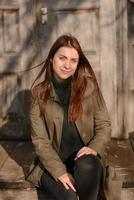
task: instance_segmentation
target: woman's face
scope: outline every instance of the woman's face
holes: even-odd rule
[[[74,74],[77,68],[78,63],[79,59],[79,57],[78,53],[76,49],[72,47],[68,47],[64,46],[66,47],[62,47],[58,49],[53,58],[53,63],[52,61],[53,66],[53,70],[55,78],[60,81],[63,81],[68,78]]]

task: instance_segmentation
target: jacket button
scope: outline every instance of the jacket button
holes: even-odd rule
[[[85,132],[84,134],[83,132],[83,138],[87,137],[86,136]]]

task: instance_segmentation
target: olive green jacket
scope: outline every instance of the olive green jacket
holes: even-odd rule
[[[44,167],[48,170],[56,181],[59,176],[60,176],[66,173],[66,168],[64,164],[61,160],[58,154],[59,152],[60,145],[62,133],[62,128],[63,122],[64,112],[57,95],[55,92],[53,85],[51,85],[51,90],[50,97],[47,103],[46,107],[46,111],[44,114],[43,119],[40,115],[40,107],[43,102],[37,95],[38,86],[32,90],[32,103],[30,113],[32,134],[31,135],[33,145],[34,145],[38,160],[32,164],[29,175],[27,179],[36,186],[40,186],[40,180]],[[91,79],[90,75],[86,75],[87,83],[87,87],[84,95],[83,102],[83,112],[81,118],[77,119],[75,123],[80,134],[80,136],[85,145],[93,149],[101,155],[101,160],[105,161],[105,151],[106,145],[109,140],[111,131],[109,118],[105,103],[100,91],[95,87],[93,82]]]

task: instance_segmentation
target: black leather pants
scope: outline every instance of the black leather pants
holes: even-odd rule
[[[74,156],[76,155],[72,155],[66,160],[65,164],[68,170],[68,172],[72,174],[75,180],[75,187],[77,191],[77,194],[73,191],[72,190],[72,189],[67,190],[61,182],[56,182],[51,175],[47,170],[45,170],[41,178],[42,187],[50,193],[54,200],[78,200],[77,195],[78,195],[79,196],[79,200],[97,200],[98,193],[99,191],[100,183],[103,172],[102,166],[100,161],[98,157],[93,155],[85,155],[74,161]]]

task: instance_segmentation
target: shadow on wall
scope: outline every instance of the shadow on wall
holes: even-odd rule
[[[35,155],[31,141],[31,136],[30,119],[29,115],[30,109],[30,104],[31,94],[29,90],[25,90],[18,93],[13,100],[10,107],[9,108],[7,113],[7,117],[3,120],[2,124],[3,124],[0,129],[0,153],[1,157],[0,164],[0,178],[4,179],[9,182],[12,181],[17,181],[24,177],[28,172],[29,171],[29,167],[33,160],[35,156]],[[13,112],[14,108],[15,105],[15,108],[17,104],[17,108],[16,111],[19,110],[19,112],[15,113]],[[20,110],[22,110],[23,116],[18,116],[17,113],[21,113]],[[25,101],[23,101],[23,98],[25,98]],[[26,103],[21,103],[24,102]]]
[[[30,121],[29,117],[30,105],[30,99],[31,97],[30,90],[23,90],[16,94],[16,95],[11,103],[11,104],[8,110],[7,109],[7,114],[2,123],[3,125],[0,129],[0,140],[8,140],[12,141],[16,140],[19,141],[30,140]],[[24,98],[25,100],[25,101],[23,100]]]
[[[0,188],[9,189],[18,189],[23,190],[25,187],[26,189],[32,186],[26,182],[25,181],[25,177],[27,176],[29,172],[30,166],[35,159],[36,155],[31,141],[31,135],[30,114],[29,116],[30,110],[30,105],[31,93],[29,90],[25,90],[18,93],[13,100],[9,109],[8,108],[7,116],[9,116],[5,119],[5,123],[1,126],[0,131],[0,153],[1,157],[0,164]],[[43,191],[42,188],[37,188],[37,196],[38,200],[48,199],[49,200],[53,200],[48,193]],[[13,111],[14,106],[18,105],[18,109],[22,110],[24,114],[24,116],[17,116]],[[24,97],[25,95],[25,104],[20,103],[19,105],[17,101],[21,102],[22,97]],[[36,189],[35,191],[35,196],[36,194]],[[4,198],[6,199],[5,195]],[[8,196],[8,192],[7,195]]]

